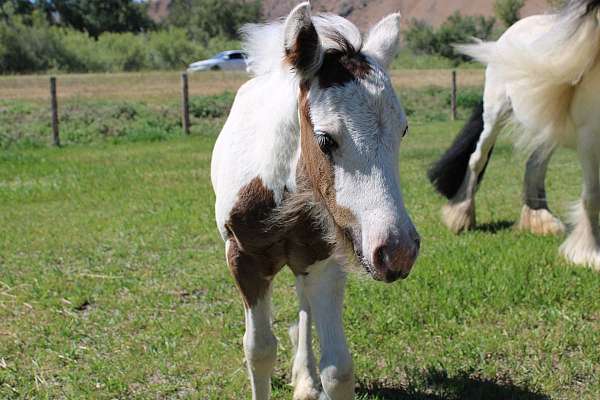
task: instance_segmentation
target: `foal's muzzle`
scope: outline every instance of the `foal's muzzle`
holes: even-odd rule
[[[391,238],[387,241],[376,248],[373,253],[372,258],[372,262],[375,270],[373,275],[374,279],[390,283],[400,279],[404,279],[408,277],[419,253],[420,247],[420,236],[414,231],[400,238]]]

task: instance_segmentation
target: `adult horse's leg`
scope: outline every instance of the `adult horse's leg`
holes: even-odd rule
[[[521,214],[521,218],[517,225],[517,229],[540,235],[557,235],[563,233],[565,229],[561,221],[552,214],[548,207],[545,188],[545,181],[548,165],[553,152],[537,150],[530,157],[527,162],[524,183],[524,205]]]
[[[243,339],[244,351],[252,387],[252,400],[269,400],[271,391],[271,376],[276,362],[277,342],[271,328],[271,282],[269,277],[260,276],[260,269],[256,259],[240,250],[235,241],[228,240],[226,244],[226,251],[228,264],[238,287],[244,299],[245,307],[245,333]]]
[[[340,266],[330,260],[311,266],[305,280],[304,288],[315,322],[320,341],[321,358],[320,363],[320,375],[323,391],[321,400],[345,400],[354,398],[354,380],[352,359],[346,341],[343,327],[342,316],[343,300],[346,281],[346,274]]]
[[[574,228],[560,249],[561,254],[568,260],[576,264],[587,265],[600,272],[600,239],[598,223],[598,217],[600,210],[600,189],[599,164],[600,137],[593,128],[583,128],[579,135],[578,152],[583,171],[583,190],[581,202],[577,207],[574,213]]]
[[[289,330],[289,334],[293,344],[295,353],[292,371],[292,384],[294,387],[294,400],[317,400],[320,394],[319,385],[319,380],[317,372],[315,358],[312,347],[312,339],[311,334],[312,324],[312,320],[309,301],[305,293],[305,287],[307,278],[299,275],[296,279],[296,287],[299,304],[299,314],[298,323],[293,325]]]
[[[510,108],[506,95],[504,85],[500,82],[496,82],[493,72],[488,69],[486,76],[486,86],[484,96],[483,121],[484,127],[474,152],[470,156],[467,170],[461,186],[457,192],[443,208],[443,220],[450,230],[457,233],[474,228],[476,223],[475,216],[475,204],[474,199],[480,177],[486,167],[491,152],[500,130],[502,120]]]

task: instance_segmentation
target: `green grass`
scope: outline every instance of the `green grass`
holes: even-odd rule
[[[62,145],[99,144],[146,141],[162,141],[181,136],[182,130],[178,101],[167,101],[161,104],[149,104],[143,101],[117,101],[76,99],[67,101],[60,109],[60,136]],[[50,114],[47,106],[34,101],[12,100],[0,100],[0,149],[19,148],[34,148],[47,146],[51,140],[51,125]],[[233,102],[234,94],[229,91],[220,95],[206,96],[195,96],[190,99],[190,114],[192,121],[192,133],[203,135],[214,135],[220,128]]]
[[[213,221],[213,196],[209,181],[210,154],[215,136],[196,133],[186,139],[173,134],[168,141],[120,142],[100,141],[91,146],[69,146],[63,149],[14,147],[0,153],[0,398],[138,399],[157,398],[238,399],[250,398],[242,352],[243,306],[224,262],[223,247]],[[444,202],[433,193],[425,178],[425,170],[450,142],[462,123],[450,123],[441,117],[423,117],[420,111],[430,102],[414,100],[410,134],[403,143],[400,169],[405,200],[423,240],[423,252],[409,279],[390,286],[353,275],[346,294],[345,325],[355,363],[358,399],[596,399],[600,397],[600,275],[587,269],[568,266],[556,254],[562,238],[542,238],[514,232],[510,227],[520,214],[520,193],[524,160],[514,155],[508,142],[499,143],[478,197],[478,230],[455,238],[440,223],[439,208]],[[286,332],[297,311],[292,276],[287,270],[276,279],[274,329],[279,340],[278,364],[273,381],[275,399],[291,399],[290,376],[291,348]],[[561,216],[579,193],[580,172],[573,154],[563,150],[553,159],[547,185],[551,204]],[[427,95],[444,104],[443,95]],[[212,121],[212,134],[223,120]]]
[[[180,137],[182,132],[179,101],[171,100],[156,104],[138,100],[95,100],[76,98],[67,100],[60,108],[60,136],[62,145],[116,144],[126,142],[153,141],[163,141]],[[50,114],[47,105],[31,100],[0,100],[0,149],[22,149],[47,147],[51,142],[52,133]],[[427,86],[419,89],[403,89],[403,102],[408,116],[412,122],[437,122],[449,120],[451,90],[438,86]],[[235,93],[225,92],[218,95],[193,96],[190,100],[190,114],[192,121],[192,133],[199,135],[215,135],[220,129],[233,103]],[[472,108],[481,98],[481,87],[464,87],[458,94],[457,103],[460,116],[466,117]]]

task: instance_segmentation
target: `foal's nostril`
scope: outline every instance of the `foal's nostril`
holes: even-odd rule
[[[378,246],[373,253],[373,266],[385,277],[386,281],[391,281],[392,276],[396,279],[407,276],[419,252],[420,246],[420,237],[416,235],[408,241],[413,243],[402,244],[398,243],[393,245],[387,244]]]
[[[375,267],[380,270],[385,269],[386,269],[389,264],[390,260],[386,250],[386,246],[384,246],[386,245],[380,246],[375,250],[373,258],[373,262]]]

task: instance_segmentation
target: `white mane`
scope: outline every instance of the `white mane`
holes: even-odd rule
[[[241,30],[243,38],[243,48],[248,56],[247,60],[250,73],[256,76],[265,75],[282,69],[285,55],[283,30],[285,21],[281,20],[265,24],[247,24]],[[311,18],[320,37],[322,47],[324,51],[333,50],[344,50],[344,41],[358,51],[362,48],[362,36],[358,28],[345,18],[332,14],[321,14]]]

